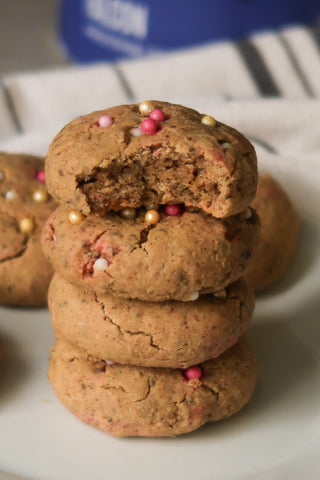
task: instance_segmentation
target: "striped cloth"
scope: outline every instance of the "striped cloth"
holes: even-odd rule
[[[296,26],[276,31],[261,33],[235,43],[227,42],[214,43],[199,47],[141,59],[84,66],[72,66],[59,69],[23,73],[6,76],[1,80],[0,99],[0,150],[21,151],[44,155],[51,139],[65,123],[82,114],[113,105],[149,99],[161,99],[188,105],[234,126],[247,135],[254,143],[257,149],[261,168],[265,167],[285,183],[299,201],[301,208],[312,209],[318,217],[320,210],[313,205],[318,197],[311,193],[319,188],[320,178],[320,25],[310,28]],[[305,189],[297,187],[297,176],[304,176],[310,188],[306,199]],[[312,166],[313,176],[305,173]]]
[[[299,27],[292,27],[274,32],[265,32],[235,43],[227,42],[214,43],[190,49],[138,60],[132,60],[111,64],[102,64],[83,67],[66,67],[62,69],[16,74],[2,77],[0,95],[0,139],[9,135],[54,125],[58,126],[76,116],[103,106],[147,98],[168,99],[177,100],[181,97],[195,98],[200,95],[230,100],[234,99],[241,100],[256,99],[260,97],[284,97],[289,99],[320,98],[320,25],[313,28]]]

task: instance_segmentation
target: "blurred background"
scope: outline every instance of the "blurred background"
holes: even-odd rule
[[[85,63],[89,61],[105,59],[110,60],[141,55],[224,39],[237,39],[258,31],[299,23],[319,25],[320,11],[320,0],[292,1],[288,0],[174,0],[73,0],[0,0],[0,75],[25,70],[64,65],[73,61]]]
[[[67,62],[57,41],[58,9],[60,0],[0,0],[0,74],[11,73],[23,70],[31,70],[35,68],[41,68],[51,66],[62,65]]]

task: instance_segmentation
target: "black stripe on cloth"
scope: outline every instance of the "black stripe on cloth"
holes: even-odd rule
[[[236,43],[237,48],[246,64],[247,67],[260,92],[264,96],[271,97],[280,96],[281,93],[265,63],[265,62],[258,50],[250,41],[245,39],[237,42]]]
[[[126,94],[128,99],[128,101],[134,101],[135,96],[133,91],[128,81],[123,72],[117,64],[113,64],[113,67],[116,74],[120,83]]]
[[[320,23],[318,24],[317,24],[313,27],[309,29],[311,36],[314,40],[320,52]]]
[[[5,103],[11,117],[17,133],[22,133],[23,129],[16,111],[12,97],[9,90],[3,81],[0,78],[0,88],[2,89],[4,96]]]
[[[259,138],[255,137],[249,136],[249,140],[253,143],[255,143],[259,145],[263,148],[269,152],[273,153],[277,153],[277,150],[269,143]]]
[[[303,71],[294,53],[293,49],[289,44],[285,37],[279,33],[278,38],[285,51],[290,62],[293,68],[305,90],[307,94],[311,97],[315,96],[315,94],[311,86],[308,81],[306,76]]]

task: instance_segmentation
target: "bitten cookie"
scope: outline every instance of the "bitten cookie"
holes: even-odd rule
[[[144,302],[105,295],[100,295],[88,290],[77,288],[56,274],[49,288],[49,309],[57,337],[65,339],[89,352],[96,357],[118,363],[154,367],[184,368],[218,356],[235,343],[248,327],[253,313],[254,299],[252,291],[248,289],[243,279],[239,280],[219,293],[225,298],[219,298],[212,295],[204,295],[194,302],[179,302],[173,301],[161,303]]]
[[[195,300],[200,293],[207,293],[221,289],[241,276],[255,248],[259,232],[259,221],[252,209],[225,219],[217,219],[208,214],[185,211],[181,216],[171,216],[161,212],[158,223],[151,225],[145,221],[145,212],[138,210],[136,218],[126,219],[111,211],[104,217],[93,213],[87,217],[77,217],[77,223],[74,223],[74,215],[65,206],[59,206],[48,219],[42,235],[43,250],[58,273],[75,285],[84,286],[97,292],[155,302],[172,299],[186,301]]]
[[[291,262],[296,251],[300,224],[299,218],[296,210],[290,199],[286,193],[273,177],[268,174],[264,174],[259,177],[257,195],[252,205],[259,215],[261,222],[261,240],[254,255],[253,256],[245,273],[245,277],[247,281],[257,293],[264,290],[273,284],[284,274]]]
[[[0,153],[0,303],[6,305],[29,306],[41,306],[47,304],[47,292],[50,280],[53,274],[52,267],[42,253],[40,243],[40,234],[46,219],[56,206],[55,202],[48,194],[44,184],[44,166],[42,158],[28,155]]]
[[[124,207],[137,207],[154,204],[183,203],[188,206],[196,207],[217,217],[224,217],[238,213],[248,206],[255,196],[257,181],[256,155],[253,146],[244,136],[234,129],[186,107],[157,101],[131,105],[123,105],[91,113],[72,121],[61,130],[50,145],[46,160],[46,177],[49,191],[59,203],[64,203],[86,214],[90,212],[104,213],[111,210],[117,211]]]
[[[242,339],[235,345],[217,358],[185,370],[139,367],[118,364],[110,365],[103,361],[95,359],[87,353],[62,340],[58,340],[51,352],[48,375],[55,392],[63,404],[81,420],[116,436],[172,436],[189,432],[210,421],[216,421],[230,416],[238,411],[249,401],[255,386],[257,374],[257,366],[256,361],[247,343]]]

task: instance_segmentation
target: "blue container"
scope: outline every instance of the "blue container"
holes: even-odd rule
[[[113,60],[140,56],[156,52],[161,52],[218,40],[236,39],[258,31],[298,23],[309,23],[320,18],[320,0],[148,0],[62,0],[60,16],[60,37],[70,57],[82,63],[100,60]]]

